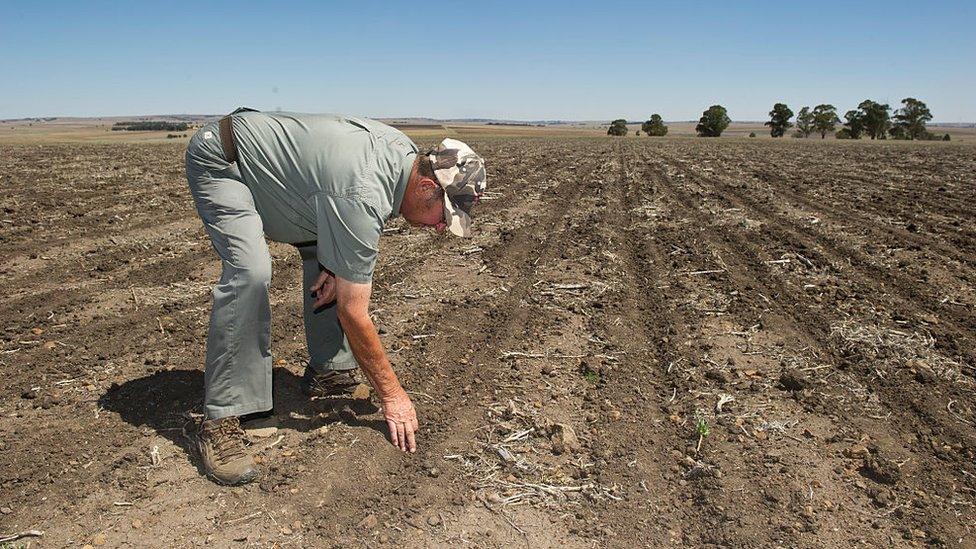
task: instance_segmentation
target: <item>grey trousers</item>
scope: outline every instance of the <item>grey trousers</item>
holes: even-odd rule
[[[266,411],[272,408],[271,312],[268,293],[272,274],[272,264],[264,233],[261,215],[256,210],[251,192],[243,182],[236,164],[228,163],[223,157],[216,122],[200,129],[190,141],[186,154],[186,173],[190,190],[200,217],[222,264],[221,277],[212,292],[213,304],[208,333],[205,366],[205,415],[209,420]],[[303,262],[303,312],[307,343],[310,359],[308,366],[316,370],[346,370],[358,367],[337,317],[335,306],[313,310],[310,288],[321,271],[314,244],[298,247]]]

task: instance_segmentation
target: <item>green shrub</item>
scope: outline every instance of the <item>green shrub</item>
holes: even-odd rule
[[[696,127],[696,131],[700,137],[719,137],[728,126],[732,120],[728,117],[727,111],[722,105],[713,105],[704,112]]]
[[[642,130],[649,136],[665,136],[668,132],[668,128],[659,114],[653,114],[647,121],[642,124]]]
[[[607,135],[620,136],[624,136],[628,133],[627,123],[625,119],[615,119],[611,124],[607,131]]]

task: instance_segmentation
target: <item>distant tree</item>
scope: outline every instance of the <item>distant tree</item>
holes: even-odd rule
[[[854,139],[860,139],[864,131],[863,114],[858,110],[849,110],[845,115],[845,129],[849,134],[847,138]]]
[[[763,125],[770,127],[770,135],[775,138],[783,136],[789,128],[793,125],[790,121],[794,113],[786,104],[780,103],[776,103],[771,111],[769,111],[770,120]]]
[[[639,137],[641,134],[641,130],[636,130],[635,132],[635,136]]]
[[[907,138],[911,140],[923,138],[927,132],[926,127],[926,123],[932,120],[932,115],[929,109],[925,103],[914,98],[910,97],[902,100],[903,107],[894,113],[895,123],[892,129],[899,128]]]
[[[844,127],[835,133],[836,139],[852,139],[852,134],[850,128]]]
[[[665,136],[668,132],[668,126],[665,125],[662,117],[658,114],[653,114],[650,118],[642,124],[642,130],[649,136]]]
[[[873,139],[885,139],[891,126],[890,113],[890,105],[877,103],[871,100],[864,100],[858,107],[862,116],[862,123],[864,131]]]
[[[719,137],[723,131],[727,128],[731,121],[727,114],[727,110],[721,105],[713,105],[704,112],[696,127],[696,131],[700,137]]]
[[[951,140],[950,134],[946,132],[942,138],[942,140],[947,142]]]
[[[757,137],[755,132],[750,132],[749,136],[750,138],[754,138]]]
[[[813,111],[813,123],[814,129],[820,133],[822,140],[830,132],[834,131],[836,124],[840,122],[836,112],[836,108],[832,105],[828,104],[820,104],[815,107]]]
[[[807,138],[815,129],[813,125],[814,121],[814,116],[808,107],[804,106],[799,112],[797,116],[796,123],[797,132],[800,137]]]
[[[615,119],[611,124],[607,131],[607,135],[620,136],[624,136],[628,133],[627,121],[624,119]]]

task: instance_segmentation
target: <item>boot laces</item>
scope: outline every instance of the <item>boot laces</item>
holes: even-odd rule
[[[219,462],[225,463],[244,456],[245,455],[243,442],[244,436],[244,432],[236,418],[227,418],[229,419],[219,421],[215,427],[211,429],[210,436],[215,455]]]
[[[342,388],[355,385],[356,381],[351,374],[344,372],[329,371],[323,374],[317,374],[313,376],[312,381],[316,387],[324,389],[338,388]]]

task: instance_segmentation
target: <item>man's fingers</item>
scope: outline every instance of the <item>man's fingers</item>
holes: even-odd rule
[[[392,444],[399,447],[399,443],[397,431],[397,423],[389,419],[387,422]]]
[[[318,291],[324,284],[327,278],[320,275],[314,282],[310,288],[314,292]]]
[[[415,432],[419,430],[419,423],[416,417],[414,417],[411,421],[412,430]]]
[[[399,442],[399,446],[402,451],[407,451],[407,444],[406,435],[405,431],[404,424],[398,422],[396,425]]]
[[[335,301],[336,295],[334,285],[330,288],[326,288],[319,291],[314,302],[313,303],[313,307],[317,309],[322,306],[326,305]]]
[[[408,451],[412,453],[416,451],[416,444],[414,430],[412,425],[408,425],[405,430]]]
[[[319,279],[317,283],[311,287],[315,293],[315,299],[312,306],[317,309],[318,308],[336,301],[336,289],[335,278],[330,276]]]

